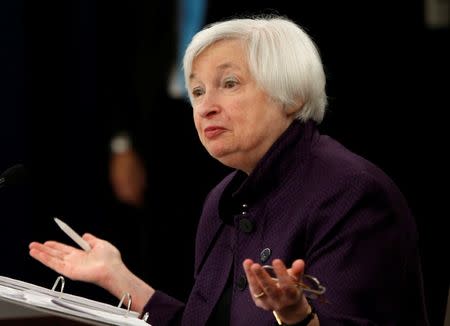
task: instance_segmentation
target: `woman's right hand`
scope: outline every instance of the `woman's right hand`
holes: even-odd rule
[[[153,288],[135,275],[126,267],[122,260],[119,250],[110,243],[104,240],[97,238],[90,234],[84,234],[83,239],[87,241],[91,247],[91,251],[86,251],[54,241],[47,241],[43,244],[36,242],[30,243],[29,247],[31,256],[53,270],[73,280],[83,281],[93,283],[105,289],[118,298],[122,297],[125,291],[133,297],[131,309],[135,311],[141,312],[145,305],[155,292]]]
[[[34,258],[48,267],[65,276],[71,279],[93,283],[107,289],[111,286],[112,278],[114,271],[123,266],[120,251],[110,243],[104,240],[97,238],[90,234],[84,234],[83,239],[87,241],[92,248],[90,251],[86,251],[54,241],[47,241],[44,243],[32,242],[29,246],[29,254]]]

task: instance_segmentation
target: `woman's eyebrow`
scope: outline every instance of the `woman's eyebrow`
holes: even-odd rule
[[[221,64],[216,67],[216,70],[220,70],[221,71],[231,68],[239,70],[243,70],[239,66],[231,62],[226,62]],[[189,80],[195,79],[196,78],[196,74],[193,72],[192,72],[189,77]]]

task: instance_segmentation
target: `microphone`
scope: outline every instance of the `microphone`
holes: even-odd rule
[[[16,185],[20,184],[24,181],[26,173],[24,166],[21,164],[17,164],[13,166],[4,171],[0,176],[0,188],[11,185]]]

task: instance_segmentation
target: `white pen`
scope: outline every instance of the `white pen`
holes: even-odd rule
[[[74,241],[83,249],[86,251],[90,251],[91,249],[90,245],[78,234],[70,227],[65,223],[59,219],[55,217],[54,219],[55,221],[62,230]]]

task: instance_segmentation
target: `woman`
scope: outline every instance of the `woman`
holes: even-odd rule
[[[317,49],[304,31],[286,18],[272,18],[237,19],[213,24],[197,34],[187,49],[184,60],[185,78],[193,109],[194,121],[200,140],[211,156],[228,166],[236,169],[212,190],[206,199],[196,238],[195,283],[187,303],[183,303],[151,287],[129,271],[121,260],[119,251],[107,242],[88,234],[83,236],[93,249],[86,252],[55,242],[30,243],[30,255],[60,273],[74,279],[96,283],[119,298],[125,290],[132,294],[133,309],[148,314],[151,325],[272,325],[276,323],[289,325],[427,325],[424,303],[415,224],[404,198],[392,181],[376,166],[349,151],[330,137],[320,135],[317,128],[324,115],[326,103],[324,71]],[[322,300],[310,300],[300,283],[305,279],[305,273],[316,277],[328,288]],[[272,271],[262,266],[271,265]]]

